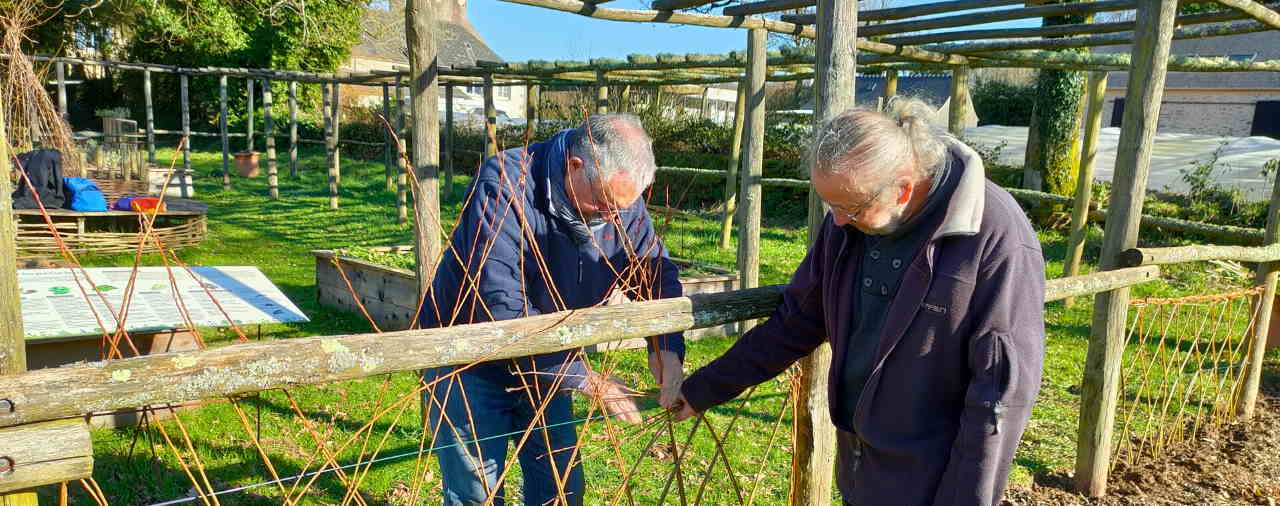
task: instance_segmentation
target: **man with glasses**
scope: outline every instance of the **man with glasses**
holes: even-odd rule
[[[630,115],[595,115],[578,128],[563,130],[544,142],[504,151],[485,161],[479,169],[419,317],[424,328],[509,319],[599,305],[623,299],[644,300],[682,296],[677,269],[655,232],[640,194],[652,183],[656,168],[650,140],[637,117]],[[593,398],[609,414],[631,424],[641,421],[630,389],[587,369],[579,350],[428,370],[423,377],[431,385],[424,398],[432,444],[440,462],[445,505],[504,505],[503,483],[509,442],[515,443],[523,477],[523,502],[527,505],[582,505],[584,485],[569,392],[579,391]],[[683,337],[678,333],[649,339],[649,365],[660,387],[660,405],[673,407],[683,378]]]
[[[776,375],[826,341],[832,344],[833,358],[829,376],[829,409],[837,431],[837,480],[845,505],[990,506],[1000,503],[1015,450],[1039,388],[1044,354],[1044,266],[1039,240],[1022,210],[1008,193],[986,179],[983,164],[975,151],[927,124],[930,108],[917,100],[893,100],[886,113],[857,110],[843,113],[818,129],[809,154],[814,191],[832,208],[815,242],[784,292],[783,301],[768,321],[748,332],[726,353],[690,376],[683,384],[678,419],[685,419],[731,399],[750,387]]]

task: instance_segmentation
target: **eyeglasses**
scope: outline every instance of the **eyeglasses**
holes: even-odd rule
[[[833,213],[837,213],[852,223],[856,223],[860,221],[857,217],[873,204],[885,190],[892,186],[892,182],[882,186],[877,190],[867,199],[855,206],[850,207],[846,207],[834,205],[827,201],[827,203]]]

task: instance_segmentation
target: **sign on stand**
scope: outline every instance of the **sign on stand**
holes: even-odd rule
[[[133,332],[158,331],[188,327],[181,310],[188,312],[191,323],[200,327],[300,322],[310,321],[280,290],[254,266],[221,266],[217,267],[192,267],[190,272],[183,268],[147,267],[134,268],[40,269],[19,269],[18,274],[25,331],[27,340],[92,335],[115,331],[118,325],[115,315],[121,312],[127,290],[133,277],[133,293],[125,316],[126,330]]]

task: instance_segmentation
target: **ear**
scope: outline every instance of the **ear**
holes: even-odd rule
[[[917,186],[913,182],[906,178],[903,178],[898,181],[899,195],[895,202],[898,204],[905,204],[910,200]]]
[[[571,154],[571,155],[567,157],[567,169],[572,172],[581,171],[584,165],[584,161],[579,157]]]

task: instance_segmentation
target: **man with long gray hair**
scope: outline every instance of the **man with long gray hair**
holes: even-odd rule
[[[471,185],[461,215],[418,318],[424,328],[509,319],[594,306],[624,299],[639,300],[679,297],[682,293],[677,270],[656,234],[640,194],[652,183],[656,168],[650,140],[637,117],[630,115],[595,115],[578,128],[563,130],[544,142],[504,151],[484,162]],[[582,505],[584,485],[568,391],[579,391],[593,398],[608,413],[630,423],[640,422],[639,411],[627,388],[587,369],[579,350],[428,370],[423,376],[430,386],[424,400],[441,470],[445,505],[504,505],[503,479],[509,442],[515,442],[523,476],[523,500],[526,505]],[[683,375],[684,338],[678,333],[649,339],[649,365],[660,387],[660,405],[673,407]]]
[[[683,384],[678,418],[685,419],[731,399],[750,387],[778,374],[825,342],[832,343],[833,358],[829,376],[829,407],[838,437],[837,481],[846,505],[989,506],[1000,503],[1015,449],[1027,422],[1040,384],[1044,349],[1043,300],[1045,277],[1041,246],[1023,211],[1008,193],[986,179],[978,153],[928,124],[929,108],[917,100],[894,100],[885,113],[857,110],[841,114],[818,129],[809,155],[814,190],[831,208],[814,244],[784,292],[784,299],[769,320],[744,335],[729,351],[690,376]]]

